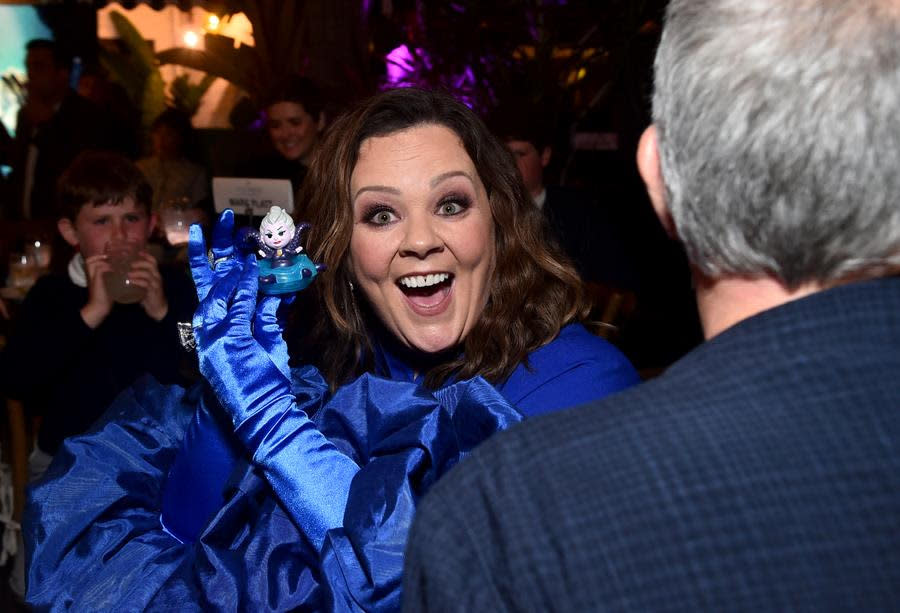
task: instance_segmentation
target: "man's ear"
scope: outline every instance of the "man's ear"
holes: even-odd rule
[[[64,240],[73,247],[77,248],[79,245],[79,241],[77,233],[71,220],[67,218],[60,218],[57,223],[57,228]]]
[[[158,217],[156,213],[151,213],[149,217],[147,236],[148,234],[148,238],[153,233],[157,226],[158,222]]]
[[[552,147],[546,145],[542,150],[540,155],[541,163],[542,168],[546,168],[551,160],[552,154]]]
[[[324,111],[320,111],[317,122],[317,130],[321,132],[325,127],[326,123],[326,119]]]
[[[669,211],[666,196],[666,192],[661,170],[658,141],[656,126],[652,124],[643,132],[638,145],[637,156],[638,170],[644,182],[653,207],[656,214],[669,236],[677,239],[677,233],[674,222]]]

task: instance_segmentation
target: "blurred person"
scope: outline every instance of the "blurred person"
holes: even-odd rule
[[[7,204],[7,217],[11,219],[51,219],[54,212],[55,181],[78,153],[89,148],[107,148],[115,146],[107,124],[97,107],[69,87],[71,58],[62,51],[54,41],[34,38],[26,46],[27,97],[18,114],[11,164],[12,168],[13,197]]]
[[[188,158],[196,147],[196,135],[189,116],[180,110],[169,108],[161,113],[150,126],[151,155],[136,162],[153,189],[153,209],[157,214],[165,203],[177,203],[185,208],[195,207],[209,197],[209,181],[205,168]]]
[[[512,153],[524,183],[536,206],[543,212],[555,237],[575,263],[584,280],[599,282],[612,287],[635,290],[637,283],[628,252],[620,237],[621,228],[609,209],[609,203],[602,203],[585,191],[559,185],[548,185],[545,181],[545,172],[554,154],[550,114],[536,106],[518,105],[511,107],[507,105],[493,111],[490,120],[492,129]]]
[[[900,146],[900,46],[900,7],[890,0],[753,0],[671,0],[654,66],[653,124],[641,138],[637,163],[660,221],[687,247],[706,342],[649,382],[606,400],[529,422],[489,440],[436,485],[421,504],[408,543],[404,583],[406,611],[617,610],[893,610],[900,601],[900,274]]]
[[[141,172],[126,158],[116,153],[89,151],[78,156],[60,178],[58,231],[74,252],[65,274],[50,274],[40,278],[23,301],[9,343],[0,356],[3,390],[7,395],[24,400],[28,413],[43,416],[35,456],[41,456],[44,469],[65,438],[85,431],[114,398],[143,372],[152,372],[165,381],[180,381],[173,358],[181,351],[174,322],[188,317],[196,304],[187,277],[161,268],[149,253],[140,254],[128,275],[129,283],[145,290],[145,297],[136,304],[118,304],[110,296],[103,278],[111,270],[107,250],[112,242],[125,240],[143,249],[157,221],[150,209],[151,190]]]
[[[132,103],[125,88],[119,83],[111,80],[105,68],[95,60],[85,62],[76,87],[78,94],[94,103],[103,115],[106,122],[110,124],[109,131],[112,139],[111,148],[121,152],[134,159],[141,154],[139,138],[141,120],[140,111]]]
[[[307,206],[297,218],[310,222],[309,256],[327,267],[295,305],[311,301],[292,369],[276,312],[282,300],[274,295],[257,301],[258,269],[254,255],[242,257],[232,243],[233,215],[226,210],[214,232],[209,253],[197,228],[191,229],[191,264],[201,304],[193,320],[199,360],[210,389],[185,392],[144,382],[115,404],[95,433],[66,442],[65,458],[36,490],[26,514],[25,531],[31,554],[29,602],[42,608],[63,601],[76,608],[394,610],[399,606],[403,543],[417,500],[443,473],[483,439],[520,420],[614,393],[638,381],[633,368],[615,348],[582,327],[588,306],[576,272],[557,246],[544,242],[543,219],[530,201],[509,154],[470,109],[446,95],[413,88],[380,93],[335,123],[309,169]],[[63,492],[78,500],[79,512],[68,512],[58,501]]]
[[[238,168],[239,176],[289,179],[295,192],[301,188],[325,126],[324,102],[320,91],[313,81],[305,77],[289,76],[276,83],[264,96],[262,118],[273,151],[267,155],[249,160]]]

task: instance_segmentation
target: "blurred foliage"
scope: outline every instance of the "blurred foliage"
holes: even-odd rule
[[[23,75],[17,73],[16,69],[12,68],[0,76],[0,164],[7,164],[8,148],[8,133],[16,129],[18,110],[24,105],[26,93]],[[0,187],[3,183],[3,178],[0,174]]]
[[[121,51],[115,51],[102,47],[99,59],[102,65],[114,80],[124,87],[131,101],[141,112],[141,126],[143,131],[147,130],[153,121],[166,107],[165,85],[153,52],[152,46],[142,36],[127,17],[116,11],[111,11],[110,17],[121,42]]]
[[[426,2],[422,0],[399,0],[394,3],[393,23],[409,47],[415,50],[416,63],[407,77],[407,84],[446,87],[462,95],[484,112],[512,100],[535,106],[554,107],[570,105],[581,115],[603,103],[628,66],[628,58],[659,22],[664,0],[496,0],[489,3],[478,0],[455,0],[448,2]]]
[[[190,115],[196,113],[202,98],[217,76],[206,74],[195,84],[186,73],[179,75],[167,86],[160,71],[160,66],[151,44],[145,39],[127,17],[116,11],[111,11],[110,17],[121,42],[121,49],[101,48],[100,61],[113,80],[123,86],[133,104],[141,110],[141,128],[146,133],[153,121],[168,107],[174,107]]]
[[[297,74],[311,77],[332,95],[350,100],[371,93],[374,83],[369,66],[364,17],[359,0],[285,0],[278,2],[267,0],[226,0],[220,3],[221,17],[242,11],[252,25],[254,46],[241,44],[235,48],[233,39],[208,32],[204,40],[205,49],[173,48],[157,53],[158,62],[188,66],[225,79],[243,90],[256,106],[275,83],[288,75]]]
[[[203,96],[216,79],[215,75],[205,74],[198,83],[193,83],[188,74],[180,74],[170,83],[168,92],[170,101],[170,106],[182,111],[189,116],[193,116],[197,111]]]
[[[391,15],[382,16],[373,32],[374,53],[391,59],[396,55],[389,52],[404,43],[410,52],[398,58],[406,74],[401,84],[448,88],[491,121],[510,117],[513,124],[522,120],[512,115],[531,114],[555,150],[546,175],[564,183],[575,160],[574,133],[578,131],[612,133],[618,151],[632,151],[639,134],[648,123],[652,60],[667,0],[450,0],[442,3],[423,0],[393,0]],[[391,79],[385,78],[381,86],[389,86]]]
[[[14,72],[10,71],[0,76],[0,82],[2,82],[2,86],[17,102],[20,107],[25,103],[26,93],[26,86],[24,80],[21,80]]]
[[[609,104],[611,92],[619,92],[635,113],[646,108],[647,50],[655,44],[665,0],[393,0],[389,2],[370,0],[223,0],[203,4],[222,18],[242,11],[251,23],[255,44],[235,46],[234,39],[207,32],[203,50],[177,47],[158,52],[158,62],[183,65],[226,79],[244,91],[256,108],[272,85],[287,74],[304,74],[319,83],[333,102],[346,103],[389,84],[384,72],[389,52],[405,44],[409,54],[396,60],[403,64],[404,77],[390,85],[417,85],[451,90],[484,113],[512,100],[544,108],[564,109],[575,120]]]

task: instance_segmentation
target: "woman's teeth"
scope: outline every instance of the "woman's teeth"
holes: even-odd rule
[[[399,283],[405,287],[410,288],[420,288],[433,286],[443,282],[450,278],[448,273],[439,273],[436,274],[408,276],[400,279]]]

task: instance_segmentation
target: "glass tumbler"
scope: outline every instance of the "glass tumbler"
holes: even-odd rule
[[[122,241],[108,244],[105,251],[111,270],[105,274],[104,281],[108,294],[112,300],[118,303],[125,304],[140,302],[144,298],[146,293],[145,289],[132,284],[128,278],[132,265],[140,253],[140,247],[136,242]]]
[[[190,203],[189,199],[185,197],[179,197],[177,198],[171,198],[162,203],[160,210],[160,215],[167,242],[172,246],[179,246],[186,245],[188,241],[191,218],[189,205]]]

